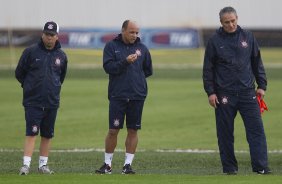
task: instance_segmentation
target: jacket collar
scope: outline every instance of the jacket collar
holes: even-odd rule
[[[234,35],[240,32],[242,29],[238,24],[237,27],[236,31],[232,33],[227,33],[229,32],[224,31],[223,27],[220,27],[217,31],[218,34],[225,35],[231,35],[229,36]]]
[[[42,39],[42,37],[38,43],[39,47],[43,49],[43,50],[50,51],[56,50],[61,48],[61,45],[59,41],[57,40],[53,49],[51,50],[46,49]]]

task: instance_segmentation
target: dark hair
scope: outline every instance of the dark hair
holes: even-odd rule
[[[219,15],[220,21],[222,18],[222,16],[226,13],[234,13],[237,17],[237,13],[236,10],[232,7],[228,6],[230,7],[224,7],[224,8],[220,10]]]
[[[131,20],[125,20],[122,25],[122,29],[127,29],[128,25],[130,21]]]

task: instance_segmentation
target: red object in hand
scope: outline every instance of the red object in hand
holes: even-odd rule
[[[257,99],[260,109],[261,115],[265,110],[268,111],[268,108],[266,104],[263,99],[263,97],[262,99],[260,95],[257,95]]]

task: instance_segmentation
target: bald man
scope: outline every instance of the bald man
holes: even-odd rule
[[[122,170],[122,174],[135,174],[131,166],[137,146],[138,140],[137,132],[141,129],[141,120],[144,102],[147,95],[147,85],[146,78],[152,75],[152,62],[150,53],[146,46],[141,42],[138,36],[139,32],[139,26],[133,21],[127,20],[123,22],[121,33],[115,38],[106,44],[103,54],[103,67],[105,71],[109,76],[108,94],[109,104],[109,130],[105,140],[105,159],[103,165],[94,173],[101,174],[111,174],[112,170],[112,159],[117,143],[117,137],[120,129],[122,129],[124,125],[124,120],[126,120],[127,136],[125,142],[126,153],[125,154],[125,161]]]

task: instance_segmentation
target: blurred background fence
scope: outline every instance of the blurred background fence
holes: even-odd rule
[[[120,32],[120,28],[123,21],[127,19],[132,19],[137,21],[141,28],[140,35],[143,41],[151,48],[196,48],[205,46],[208,39],[220,25],[218,14],[221,8],[228,6],[233,6],[237,11],[239,19],[238,24],[253,31],[261,47],[282,47],[282,23],[278,21],[282,18],[282,12],[279,10],[282,5],[282,1],[276,0],[263,1],[249,0],[183,0],[145,0],[141,1],[133,0],[80,0],[82,1],[52,0],[47,1],[39,0],[1,0],[0,22],[0,46],[26,46],[37,41],[41,34],[41,29],[46,21],[52,20],[58,23],[61,29],[60,35],[60,39],[64,47],[79,48],[103,48],[104,44]]]
[[[200,70],[202,63],[205,45],[210,37],[220,25],[218,13],[224,6],[233,6],[237,11],[239,19],[238,24],[242,27],[251,30],[256,37],[263,51],[262,55],[267,68],[277,68],[276,72],[272,71],[271,74],[279,74],[281,69],[282,25],[280,21],[282,17],[281,5],[282,1],[278,0],[261,1],[253,0],[146,0],[139,1],[135,0],[83,0],[79,1],[57,0],[44,1],[40,0],[2,0],[0,15],[0,77],[13,76],[14,69],[23,49],[27,46],[38,41],[41,36],[41,30],[46,21],[52,20],[60,24],[60,32],[59,39],[70,60],[70,68],[83,71],[79,73],[83,76],[87,74],[86,69],[93,75],[92,69],[98,69],[95,74],[104,75],[101,64],[102,58],[102,50],[105,44],[120,32],[122,22],[127,19],[136,20],[140,26],[140,36],[142,40],[151,50],[155,69],[160,69],[154,76],[163,73],[162,77],[167,77],[171,70],[176,70],[175,75],[186,77],[200,76]],[[76,74],[73,70],[71,74]]]

